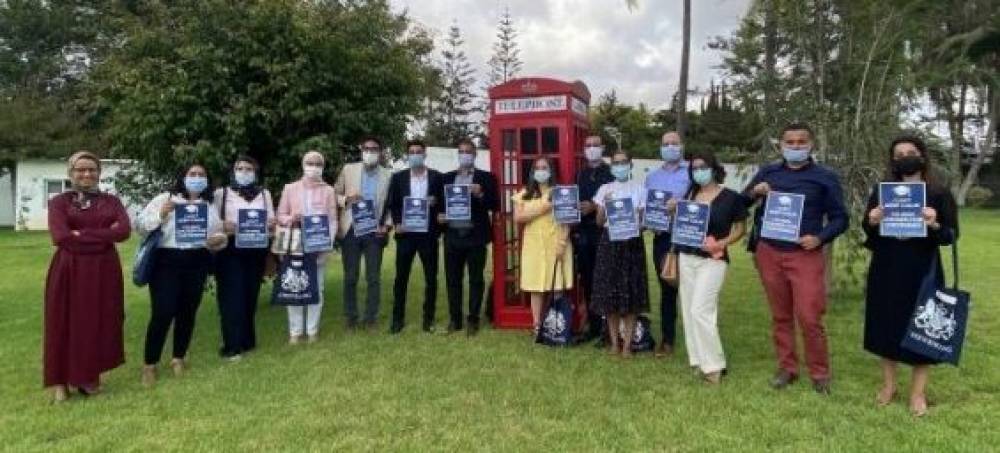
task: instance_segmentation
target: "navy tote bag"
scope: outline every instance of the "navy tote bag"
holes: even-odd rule
[[[953,278],[953,286],[949,288],[943,284],[938,284],[935,274],[936,266],[932,265],[922,282],[916,306],[901,344],[902,348],[934,360],[958,365],[965,337],[971,298],[969,292],[959,290],[957,242],[952,244]]]

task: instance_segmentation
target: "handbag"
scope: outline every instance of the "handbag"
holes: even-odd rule
[[[279,257],[280,261],[275,279],[272,285],[272,305],[287,306],[300,306],[315,305],[319,303],[319,296],[316,254],[291,253],[286,249]]]
[[[626,332],[624,320],[621,320],[619,330],[621,336],[620,341],[630,340],[631,352],[649,352],[654,350],[656,345],[655,340],[652,334],[650,319],[645,315],[639,315],[636,320],[635,329],[630,339],[626,338]]]
[[[937,263],[933,263],[922,281],[916,305],[901,343],[902,348],[933,360],[958,365],[965,337],[971,298],[970,293],[959,289],[958,251],[956,242],[952,244],[953,285],[950,289],[942,282],[938,282],[936,276]]]
[[[661,267],[660,278],[666,282],[669,286],[676,287],[680,284],[679,283],[678,255],[674,247],[672,245],[670,249],[664,256]]]
[[[539,327],[536,337],[536,343],[557,347],[566,347],[572,344],[573,336],[572,332],[573,306],[565,290],[556,291],[556,275],[560,276],[564,282],[565,277],[561,271],[562,261],[558,260],[554,267],[551,287],[546,296],[548,300],[548,308]]]
[[[163,235],[162,230],[158,227],[146,235],[137,249],[135,254],[132,271],[132,281],[137,287],[142,287],[148,284],[151,280],[159,243]]]

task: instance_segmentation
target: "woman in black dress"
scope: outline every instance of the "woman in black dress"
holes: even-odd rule
[[[597,261],[594,272],[594,294],[592,300],[594,312],[607,317],[609,337],[609,354],[620,354],[626,358],[631,357],[631,339],[635,331],[637,315],[649,311],[647,272],[644,242],[640,231],[633,237],[621,240],[612,240],[609,234],[606,204],[629,198],[634,206],[637,225],[641,225],[645,201],[645,191],[642,185],[631,179],[632,162],[628,154],[620,150],[612,155],[611,172],[616,181],[602,185],[592,201],[598,206],[597,224],[604,227],[597,251]],[[624,341],[619,342],[619,327],[624,326]]]
[[[910,411],[917,416],[925,415],[927,410],[925,391],[929,376],[930,366],[937,362],[899,347],[914,309],[921,281],[932,266],[940,283],[944,278],[938,248],[956,241],[958,231],[956,203],[947,188],[937,183],[929,170],[927,149],[922,139],[904,136],[893,140],[889,150],[889,168],[885,179],[890,182],[925,182],[927,207],[922,211],[927,228],[927,238],[904,238],[884,237],[878,234],[883,212],[879,203],[878,186],[874,189],[867,206],[863,225],[867,238],[864,245],[873,252],[867,279],[864,342],[864,349],[881,357],[883,385],[876,398],[877,404],[882,407],[890,404],[895,395],[897,364],[901,362],[914,367],[910,395]]]

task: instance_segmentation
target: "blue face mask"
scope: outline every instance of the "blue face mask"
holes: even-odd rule
[[[537,169],[533,171],[533,178],[537,183],[541,184],[548,183],[551,177],[551,172],[547,169]]]
[[[465,168],[469,168],[474,166],[476,156],[473,154],[460,153],[458,156],[459,166]]]
[[[408,164],[410,168],[418,168],[423,166],[425,161],[425,155],[421,154],[408,154]]]
[[[242,171],[234,172],[234,180],[237,186],[242,187],[246,187],[252,185],[255,181],[256,177],[254,172]]]
[[[661,157],[664,161],[672,163],[679,162],[682,158],[682,150],[681,146],[677,145],[663,145],[660,149]]]
[[[611,166],[611,172],[617,181],[622,182],[627,181],[630,175],[631,169],[628,164],[615,164]]]
[[[692,170],[692,180],[700,186],[708,185],[713,179],[713,173],[712,169],[706,168],[700,168]]]
[[[200,194],[202,192],[207,188],[208,182],[207,177],[197,176],[186,176],[184,179],[184,185],[186,190],[190,193]]]
[[[807,148],[800,149],[784,147],[782,151],[783,158],[788,162],[793,164],[797,164],[805,162],[809,159],[811,149]]]

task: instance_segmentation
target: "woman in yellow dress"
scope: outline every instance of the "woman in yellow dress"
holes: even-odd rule
[[[569,233],[568,227],[556,223],[551,213],[552,207],[550,193],[554,179],[551,165],[548,159],[541,157],[534,161],[526,187],[513,196],[515,223],[524,226],[522,234],[520,270],[520,290],[529,293],[534,330],[537,334],[545,308],[546,293],[553,291],[560,291],[572,288],[574,272],[573,268],[572,249],[568,239]],[[557,262],[562,275],[555,278],[553,285]]]

